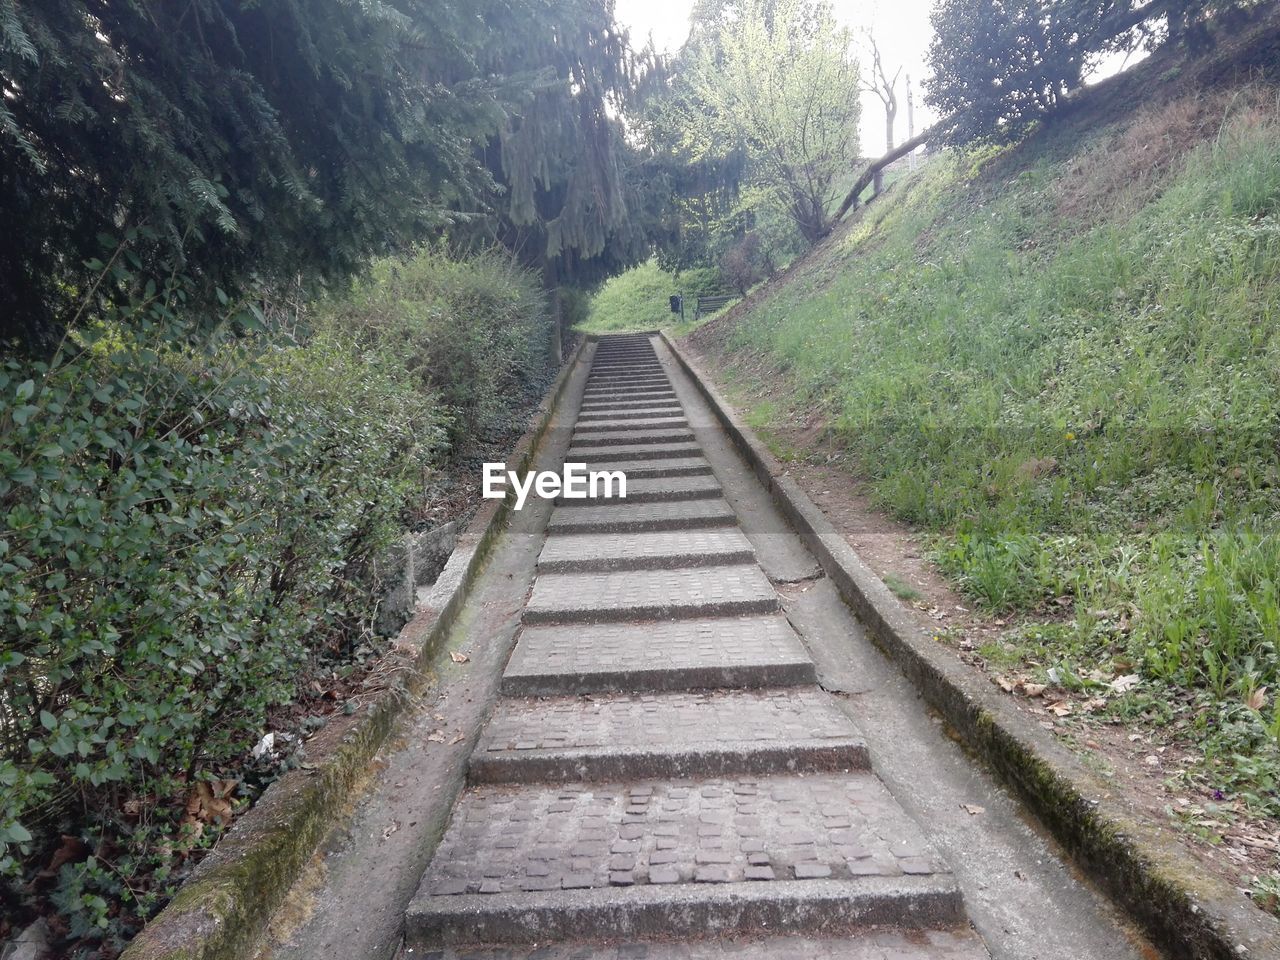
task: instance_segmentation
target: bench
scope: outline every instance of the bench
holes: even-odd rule
[[[694,320],[697,321],[701,315],[714,312],[722,308],[727,304],[738,298],[733,295],[719,295],[717,296],[701,296],[697,298]]]

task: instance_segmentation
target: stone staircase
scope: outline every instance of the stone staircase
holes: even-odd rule
[[[872,771],[866,747],[842,707],[816,685],[815,671],[697,441],[648,336],[603,339],[596,352],[566,462],[626,471],[627,500],[562,501],[552,515],[518,642],[501,682],[501,698],[470,760],[468,785],[407,913],[405,955],[445,960],[632,958],[687,960],[718,957],[982,960],[988,952],[966,922],[960,892],[946,865]]]

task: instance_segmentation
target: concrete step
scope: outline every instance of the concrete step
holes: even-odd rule
[[[632,381],[663,382],[669,382],[669,378],[665,372],[632,369],[622,370],[605,369],[597,371],[593,371],[589,374],[588,383],[596,381],[619,381],[628,382]]]
[[[660,364],[655,356],[650,355],[646,357],[641,356],[624,358],[614,358],[593,364],[590,371],[592,375],[620,373],[627,374],[638,372],[661,374],[665,374],[665,368]]]
[[[601,410],[636,408],[645,407],[679,407],[678,401],[673,397],[611,400],[584,400],[579,413],[584,414]]]
[[[632,430],[641,431],[671,428],[688,428],[688,420],[682,415],[669,416],[624,418],[612,420],[605,419],[597,420],[579,421],[575,428],[575,434],[602,432],[615,432],[621,430]]]
[[[667,417],[684,417],[684,410],[676,401],[653,405],[643,405],[616,410],[608,408],[588,410],[580,412],[577,422],[578,426],[604,421],[640,420]]]
[[[603,462],[649,461],[663,459],[701,457],[702,449],[698,443],[682,443],[659,445],[641,444],[615,445],[599,447],[585,447],[571,446],[565,455],[565,462],[581,462],[591,464],[594,469],[602,469],[599,465]]]
[[[610,396],[624,398],[646,397],[652,395],[673,394],[673,389],[669,383],[654,385],[647,384],[627,385],[603,384],[596,386],[588,386],[584,393],[584,400]]]
[[[753,564],[668,570],[646,570],[538,575],[522,616],[525,623],[590,623],[687,618],[773,612],[779,608],[777,594],[759,567]]]
[[[502,946],[470,945],[414,952],[407,960],[579,960],[967,960],[991,960],[979,935],[964,927],[951,930],[869,930],[847,937],[815,938],[800,935],[744,939],[730,938],[702,939],[678,942],[661,939],[652,941],[584,942],[546,945]]]
[[[610,432],[606,431],[600,432],[575,433],[571,439],[571,444],[575,447],[590,447],[614,445],[632,445],[646,443],[658,444],[669,443],[687,443],[693,440],[693,433],[687,427],[682,429],[648,430],[638,428]]]
[[[538,559],[538,573],[589,571],[680,568],[752,562],[755,549],[738,527],[719,528],[629,533],[587,533],[571,535],[554,534],[548,537]]]
[[[652,404],[656,401],[671,401],[675,399],[675,393],[668,387],[655,390],[636,390],[632,391],[616,389],[593,391],[588,389],[583,398],[583,405],[587,407],[597,407],[601,405],[616,403],[634,403],[640,401],[646,401]]]
[[[869,769],[867,750],[852,723],[830,696],[816,687],[742,691],[688,692],[500,701],[471,759],[469,773],[472,783],[595,781],[830,772]]]
[[[608,471],[621,470],[626,474],[629,485],[632,480],[647,478],[707,475],[713,473],[710,464],[700,455],[700,448],[697,455],[683,455],[679,457],[660,458],[652,460],[618,461],[590,459],[591,470]],[[567,458],[567,462],[586,462],[578,461]]]
[[[708,937],[765,932],[823,935],[882,925],[906,928],[949,928],[964,922],[961,896],[952,876],[920,832],[872,774],[856,773],[802,777],[729,778],[596,784],[477,786],[466,790],[407,913],[407,943],[415,949],[462,943],[530,943],[587,938]]]
[[[737,518],[731,506],[724,499],[700,499],[678,501],[668,500],[646,503],[631,503],[623,500],[605,501],[582,501],[572,506],[559,506],[553,511],[548,528],[548,534],[593,533],[637,533],[647,531],[680,530],[736,526]]]
[[[648,478],[627,477],[625,504],[636,504],[721,498],[724,493],[715,477],[702,476]],[[556,500],[557,505],[566,507],[604,505],[600,499],[566,499],[562,496]]]
[[[549,696],[623,690],[641,692],[735,687],[744,688],[791,686],[816,682],[815,666],[785,617],[776,614],[765,616],[716,617],[641,624],[596,624],[570,627],[524,626],[501,681],[501,692],[506,696]]]

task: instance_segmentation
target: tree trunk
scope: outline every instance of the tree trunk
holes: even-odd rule
[[[885,125],[886,137],[886,153],[892,152],[894,148],[894,130],[896,118],[896,104],[891,105],[887,104]],[[883,168],[876,170],[874,177],[874,195],[879,196],[883,190]]]
[[[563,341],[563,305],[559,286],[554,277],[549,264],[544,264],[543,277],[544,288],[547,294],[552,319],[551,330],[551,355],[553,363],[557,367],[563,363],[564,356]]]
[[[869,165],[861,174],[830,221],[831,225],[837,222],[853,207],[857,205],[859,196],[873,180],[877,173],[889,164],[910,152],[929,140],[936,134],[943,133],[953,125],[953,120],[938,123],[900,145]]]

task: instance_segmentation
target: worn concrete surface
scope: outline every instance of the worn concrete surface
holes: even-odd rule
[[[664,477],[714,474],[755,556],[728,566],[700,565],[644,580],[642,567],[600,589],[615,572],[537,573],[545,624],[525,626],[500,688],[506,696],[559,695],[555,701],[506,701],[499,706],[477,757],[541,753],[553,763],[513,783],[468,788],[408,913],[407,958],[707,958],[716,957],[981,958],[1116,960],[1154,956],[1099,894],[1075,875],[1052,844],[1022,820],[1017,805],[966,757],[920,703],[900,673],[874,649],[665,350],[631,346],[593,372],[621,378],[637,357],[666,374],[675,403],[634,399],[634,391],[592,392],[583,423],[654,419],[654,410],[686,420],[694,442],[573,446],[566,457]],[[456,640],[472,658],[465,664],[444,663],[440,696],[385,763],[345,837],[333,844],[307,919],[275,948],[275,956],[374,958],[394,950],[415,884],[441,831],[485,711],[499,692],[499,674],[536,569],[548,504],[530,504],[498,551]],[[719,742],[730,763],[788,742],[800,748],[818,732],[843,730],[835,715],[847,716],[866,743],[873,771],[834,771],[816,754],[781,750],[758,772],[698,772],[698,746]],[[738,701],[739,720],[715,714],[697,731],[695,687],[755,687],[762,714]],[[696,605],[705,594],[762,596],[758,582],[741,570],[761,570],[785,613],[742,616]],[[608,765],[665,757],[676,765],[655,780],[608,776]],[[572,781],[571,754],[604,762],[605,782]],[[575,623],[617,611],[676,618],[640,623]],[[645,716],[662,696],[679,735]],[[443,948],[479,939],[526,940],[526,946]],[[566,451],[576,410],[568,409],[552,447]],[[733,570],[734,591],[698,576]],[[905,932],[877,929],[886,922],[948,929]],[[776,704],[792,704],[813,720],[810,730]],[[669,943],[670,936],[709,935],[711,942]],[[795,932],[791,940],[760,938],[768,930]],[[825,692],[808,686],[815,664]],[[574,695],[593,691],[606,708]],[[956,923],[967,915],[980,938]]]

